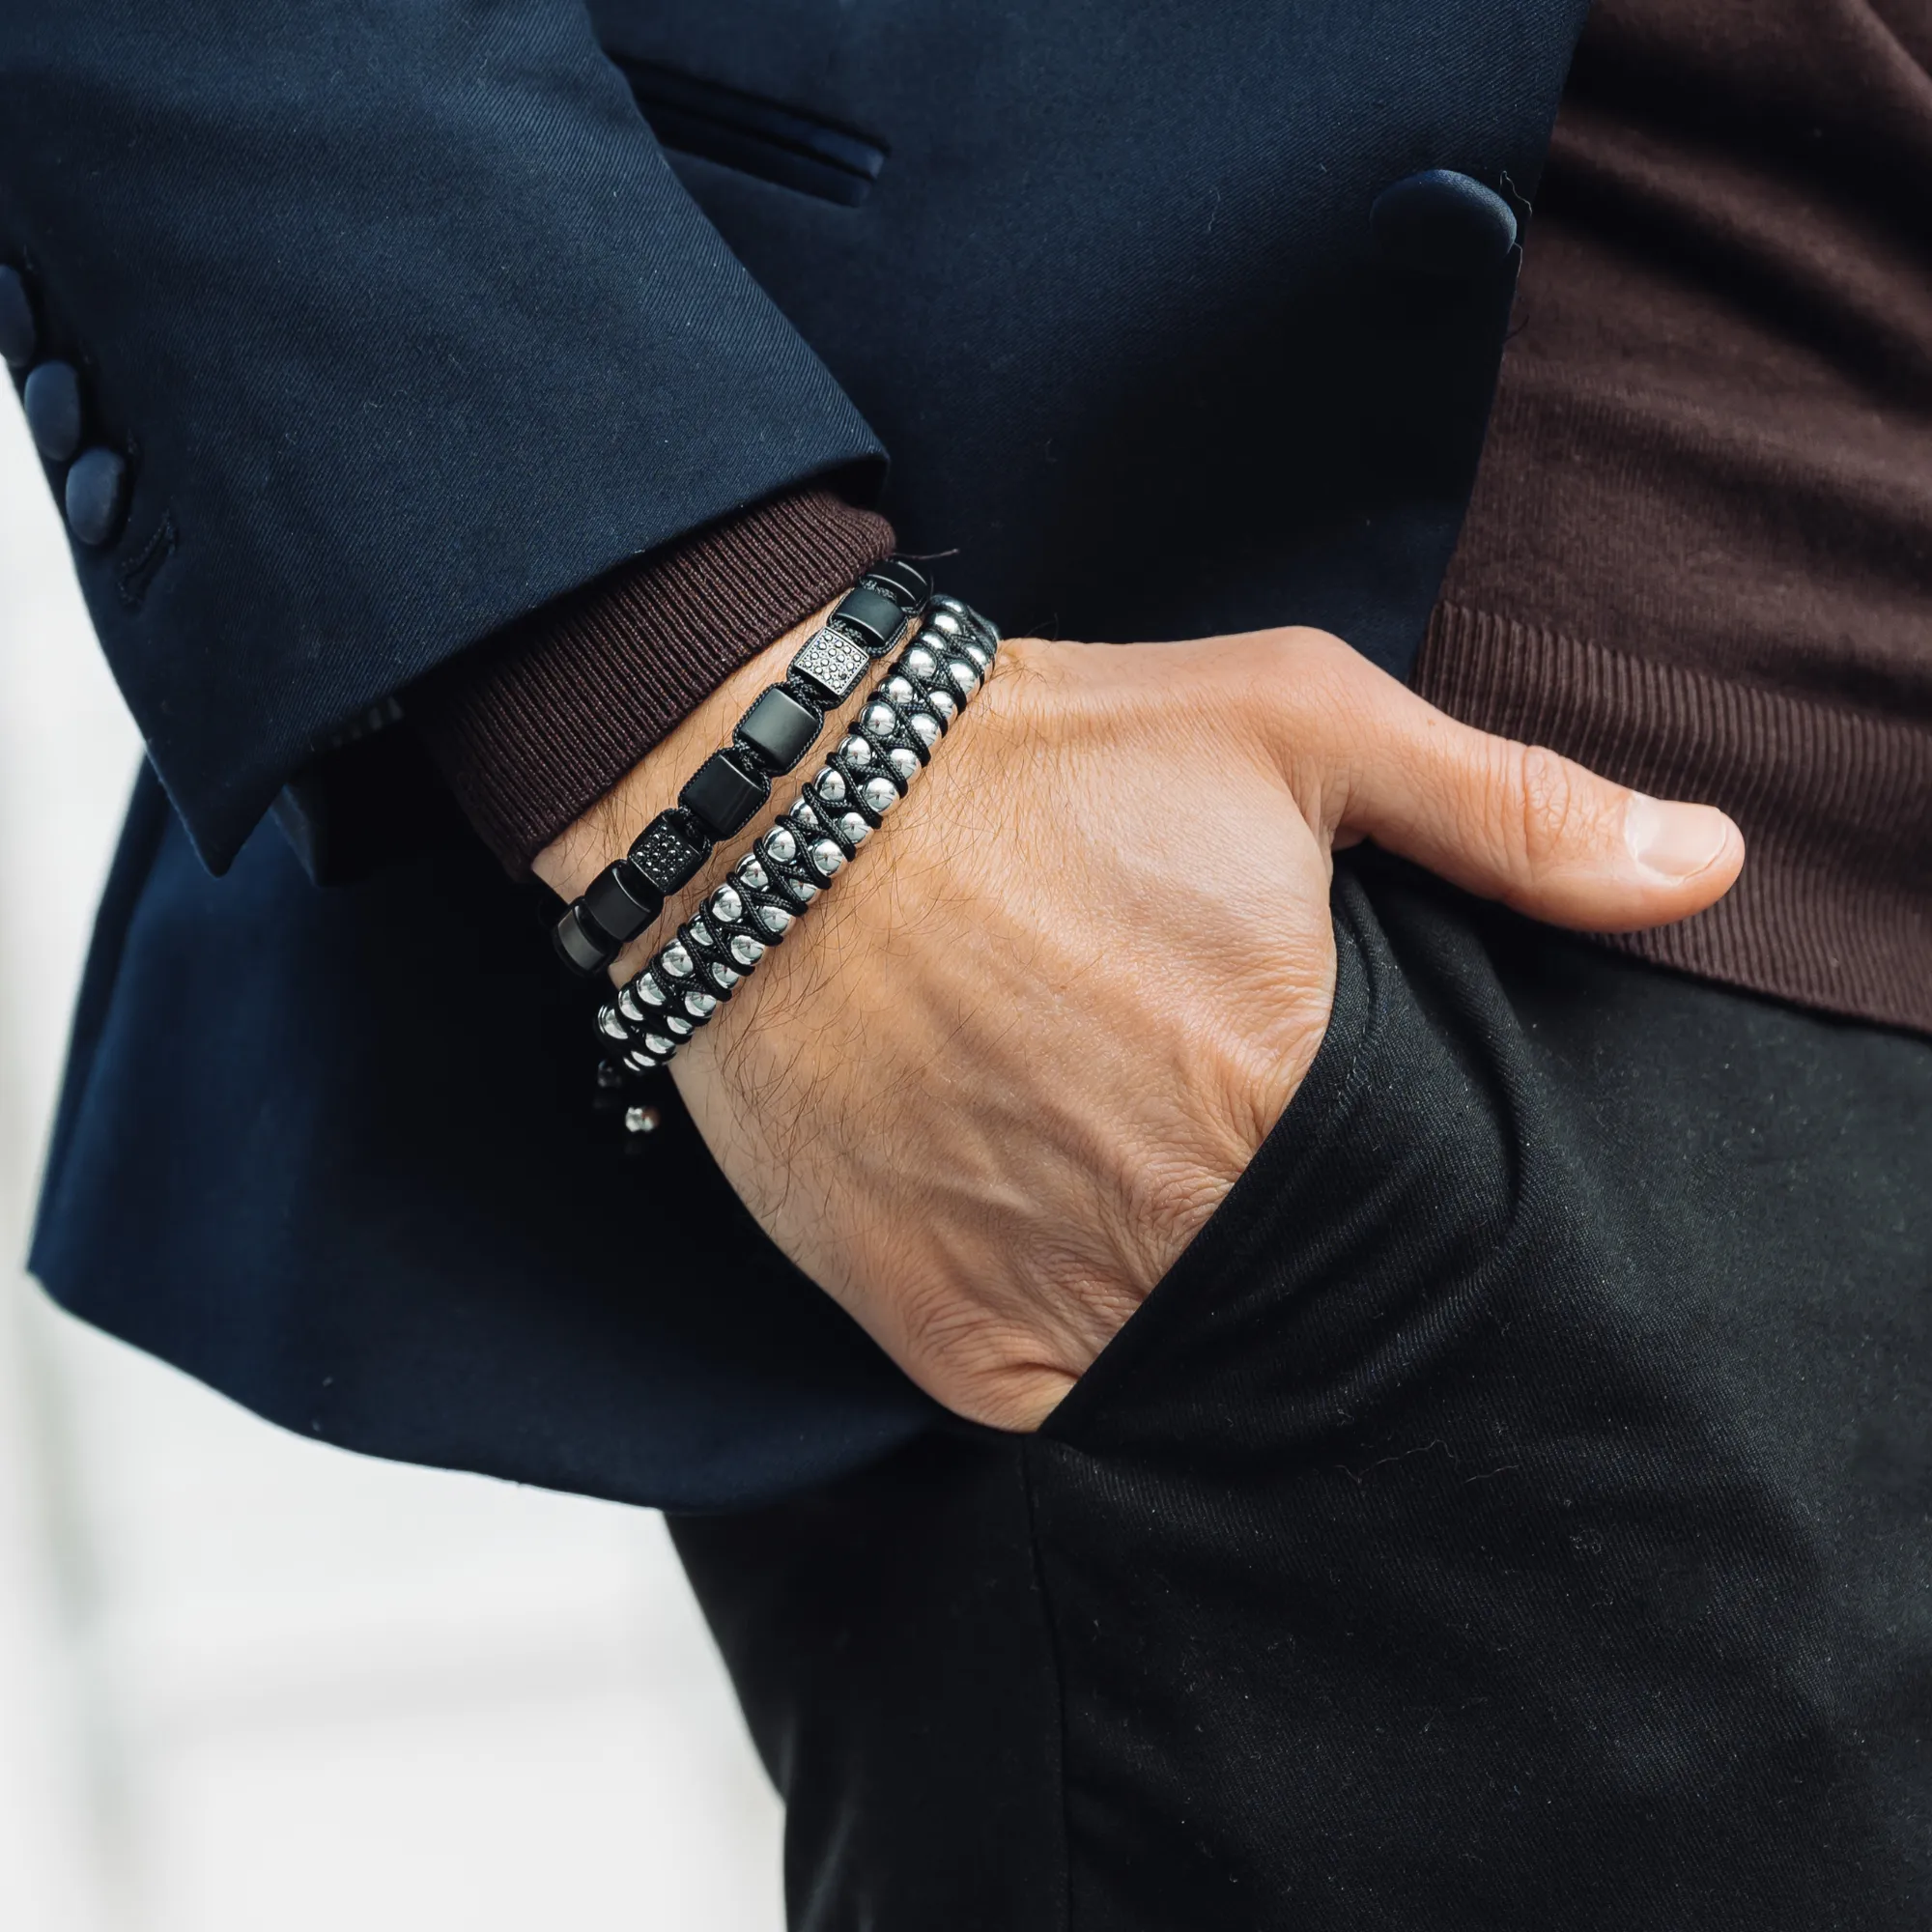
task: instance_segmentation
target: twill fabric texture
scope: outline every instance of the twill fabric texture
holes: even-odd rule
[[[793,1932],[913,1924],[942,1932],[1551,1932],[1911,1931],[1932,1920],[1932,1043],[1673,977],[1471,902],[1402,867],[1345,862],[1334,895],[1341,971],[1332,1025],[1306,1085],[1209,1225],[1035,1438],[950,1430],[814,1495],[734,1517],[685,1517],[673,1530],[788,1811],[786,1871]]]
[[[946,555],[946,582],[1009,632],[1151,641],[1294,621],[1327,626],[1399,675],[1413,662],[1469,495],[1515,281],[1515,251],[1429,245],[1427,270],[1385,252],[1370,213],[1391,184],[1445,170],[1498,201],[1533,192],[1583,0],[1403,0],[1356,9],[1256,0],[851,8],[823,0],[417,0],[300,14],[189,0],[158,16],[125,0],[74,0],[0,21],[0,256],[29,274],[50,347],[84,361],[102,426],[134,459],[125,536],[75,564],[172,812],[144,780],[89,967],[32,1260],[56,1298],[291,1428],[341,1445],[663,1506],[756,1503],[831,1479],[930,1426],[930,1405],[749,1227],[696,1152],[678,1147],[629,1169],[567,1160],[589,1137],[573,1062],[545,1048],[558,994],[536,902],[422,808],[388,814],[426,836],[361,879],[314,771],[407,742],[409,719],[315,764],[343,729],[501,627],[625,563],[814,477],[876,498],[909,554]]]

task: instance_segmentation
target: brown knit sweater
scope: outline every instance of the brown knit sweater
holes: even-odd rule
[[[545,607],[469,652],[412,692],[410,714],[472,824],[513,875],[525,875],[534,856],[606,792],[735,668],[842,591],[893,550],[894,532],[882,516],[849,505],[828,486],[808,484],[638,559],[576,594]]]
[[[1518,311],[1473,502],[1417,674],[1424,695],[1467,722],[1550,745],[1645,790],[1719,803],[1740,822],[1750,849],[1744,878],[1724,902],[1681,925],[1616,942],[1640,956],[1824,1009],[1932,1032],[1932,3],[1911,0],[1598,0],[1570,80],[1526,244]]]

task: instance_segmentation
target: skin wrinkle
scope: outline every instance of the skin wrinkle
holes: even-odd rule
[[[1331,638],[1306,630],[1128,649],[1016,639],[920,781],[787,939],[674,1063],[673,1075],[699,1132],[761,1227],[928,1391],[962,1414],[1001,1428],[1036,1427],[1107,1344],[1219,1205],[1299,1088],[1323,1037],[1334,987],[1330,838],[1368,835],[1511,901],[1571,917],[1678,916],[1716,895],[1728,876],[1682,892],[1637,876],[1627,852],[1596,836],[1621,810],[1622,791],[1452,724]],[[711,719],[653,753],[611,818],[629,828],[709,749]],[[746,671],[751,690],[781,668],[788,639]],[[591,868],[609,854],[581,839],[572,863]]]

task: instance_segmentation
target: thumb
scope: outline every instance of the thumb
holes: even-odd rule
[[[1460,724],[1366,663],[1362,667],[1380,688],[1352,694],[1349,708],[1358,731],[1365,698],[1378,717],[1365,738],[1356,738],[1338,833],[1363,836],[1472,892],[1547,922],[1582,930],[1630,930],[1676,922],[1712,904],[1735,883],[1744,860],[1744,838],[1727,815],[1706,805],[1656,799],[1609,781],[1564,756]],[[1377,748],[1372,765],[1358,760],[1362,743]]]

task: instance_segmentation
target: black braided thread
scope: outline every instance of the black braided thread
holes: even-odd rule
[[[847,735],[777,821],[763,833],[671,941],[598,1012],[598,1031],[619,1053],[599,1071],[607,1087],[623,1074],[645,1075],[665,1065],[696,1030],[706,1024],[856,852],[928,762],[937,744],[983,684],[1001,640],[997,629],[956,600],[935,598],[924,625],[862,705]],[[892,798],[865,796],[867,783],[882,778],[891,784]]]

